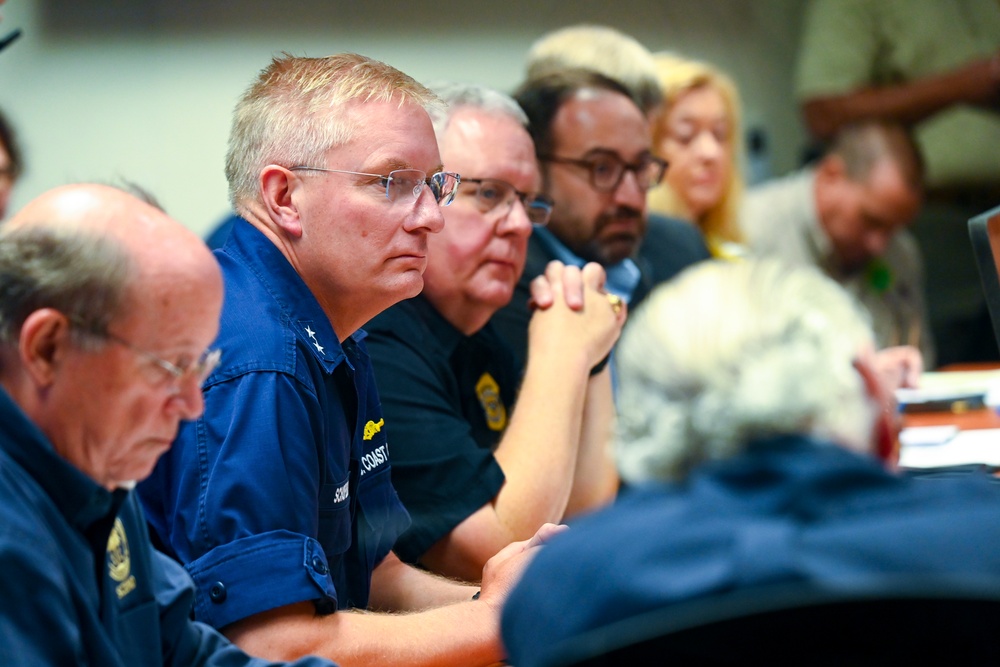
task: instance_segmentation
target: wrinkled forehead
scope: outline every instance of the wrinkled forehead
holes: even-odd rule
[[[494,178],[507,181],[521,189],[535,187],[539,177],[533,142],[529,133],[519,120],[501,112],[489,111],[468,107],[455,112],[448,126],[438,138],[442,160],[446,169],[459,172],[466,178]]]
[[[361,170],[376,173],[384,173],[396,169],[414,168],[430,173],[440,170],[441,164],[436,140],[429,115],[423,106],[410,100],[395,100],[388,101],[367,102],[363,100],[354,100],[338,111],[343,122],[351,128],[350,138],[345,142],[330,149],[328,154],[332,162],[343,166],[350,165]]]

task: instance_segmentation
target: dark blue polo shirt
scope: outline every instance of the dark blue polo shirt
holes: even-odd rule
[[[493,454],[507,426],[516,393],[518,378],[511,351],[488,325],[471,336],[465,336],[442,317],[424,297],[418,296],[389,308],[365,326],[386,417],[393,464],[393,483],[412,518],[412,526],[399,538],[394,551],[406,562],[416,562],[431,546],[500,493],[505,477]]]
[[[217,346],[222,349],[222,364],[204,383],[205,411],[199,420],[185,424],[172,448],[139,490],[151,525],[164,547],[184,564],[197,585],[196,618],[219,627],[273,608],[313,600],[320,612],[368,606],[371,572],[387,554],[410,520],[392,487],[384,420],[361,330],[341,344],[312,293],[280,252],[261,232],[243,221],[236,224],[226,245],[215,252],[224,276],[225,298]]]
[[[152,549],[143,515],[134,494],[121,490],[110,493],[60,457],[40,431],[30,423],[6,393],[0,389],[0,631],[0,665],[93,665],[130,667],[136,665],[216,665],[220,667],[272,664],[246,656],[209,626],[189,620],[194,591],[190,579],[179,565]],[[307,659],[298,665],[329,665],[325,660]]]

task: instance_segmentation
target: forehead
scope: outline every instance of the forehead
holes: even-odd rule
[[[900,226],[908,224],[919,208],[920,194],[909,186],[898,167],[891,160],[885,159],[878,162],[873,166],[870,174],[862,189],[863,193],[861,204],[868,218],[885,226]]]
[[[533,189],[538,178],[538,173],[533,143],[526,129],[516,120],[504,114],[467,107],[455,112],[439,140],[441,156],[447,169],[459,172],[466,178],[495,178],[507,181],[521,189]]]
[[[430,173],[438,170],[441,165],[431,121],[425,109],[417,103],[407,100],[401,104],[397,101],[379,102],[351,101],[338,111],[342,120],[353,128],[352,138],[344,144],[330,149],[331,167],[385,174],[393,169],[408,168],[420,169]]]
[[[639,154],[649,150],[651,143],[649,126],[643,114],[628,97],[616,92],[605,90],[584,89],[576,93],[561,106],[552,121],[553,149],[570,157],[576,157],[594,149],[601,148],[616,152],[626,159],[631,159]]]
[[[680,122],[691,120],[707,119],[712,120],[726,119],[728,115],[725,101],[721,93],[714,87],[705,84],[684,92],[672,105],[668,114],[668,118],[673,121]]]

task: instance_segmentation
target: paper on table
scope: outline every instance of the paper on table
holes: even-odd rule
[[[944,444],[953,438],[959,431],[958,427],[954,425],[944,425],[942,426],[910,427],[902,430],[899,437],[900,443],[903,448],[915,446],[935,446]]]
[[[921,377],[920,387],[916,389],[900,389],[896,391],[896,397],[900,404],[910,404],[987,394],[993,389],[1000,387],[1000,370],[989,370],[987,371],[933,372],[924,373]],[[987,399],[987,405],[992,403]]]
[[[1000,467],[1000,429],[975,429],[962,431],[943,444],[937,445],[918,445],[902,446],[900,456],[900,466],[906,468],[930,468],[974,464],[981,464]]]

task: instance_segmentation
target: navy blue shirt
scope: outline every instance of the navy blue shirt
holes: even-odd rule
[[[531,667],[586,631],[679,602],[760,585],[802,582],[864,587],[891,575],[960,574],[990,579],[1000,575],[1000,488],[981,475],[949,480],[922,480],[897,476],[885,470],[879,462],[829,443],[789,437],[753,444],[748,451],[730,459],[698,466],[683,483],[635,488],[610,507],[580,521],[541,550],[509,597],[502,616],[502,634],[512,665]]]
[[[412,518],[412,525],[400,538],[394,550],[403,561],[416,562],[429,548],[500,493],[505,477],[493,454],[507,426],[519,378],[510,351],[488,325],[471,336],[465,336],[442,317],[424,297],[418,296],[391,307],[367,324],[369,346],[384,407],[393,468],[393,483]]]
[[[130,667],[136,665],[215,665],[219,667],[274,664],[248,657],[210,627],[189,619],[194,596],[191,580],[179,565],[152,549],[142,512],[134,495],[124,490],[109,492],[60,457],[42,433],[24,415],[4,391],[0,390],[0,641],[0,665],[93,665]],[[327,661],[307,658],[297,665],[330,665]]]
[[[185,564],[197,587],[195,617],[217,627],[287,604],[313,600],[319,612],[368,606],[371,572],[387,554],[410,521],[392,486],[384,421],[362,332],[356,332],[342,345],[312,293],[277,248],[251,224],[236,224],[226,245],[216,252],[226,286],[218,345],[222,350],[222,362],[204,384],[205,410],[201,419],[184,424],[173,446],[139,490],[152,528],[166,550]]]

